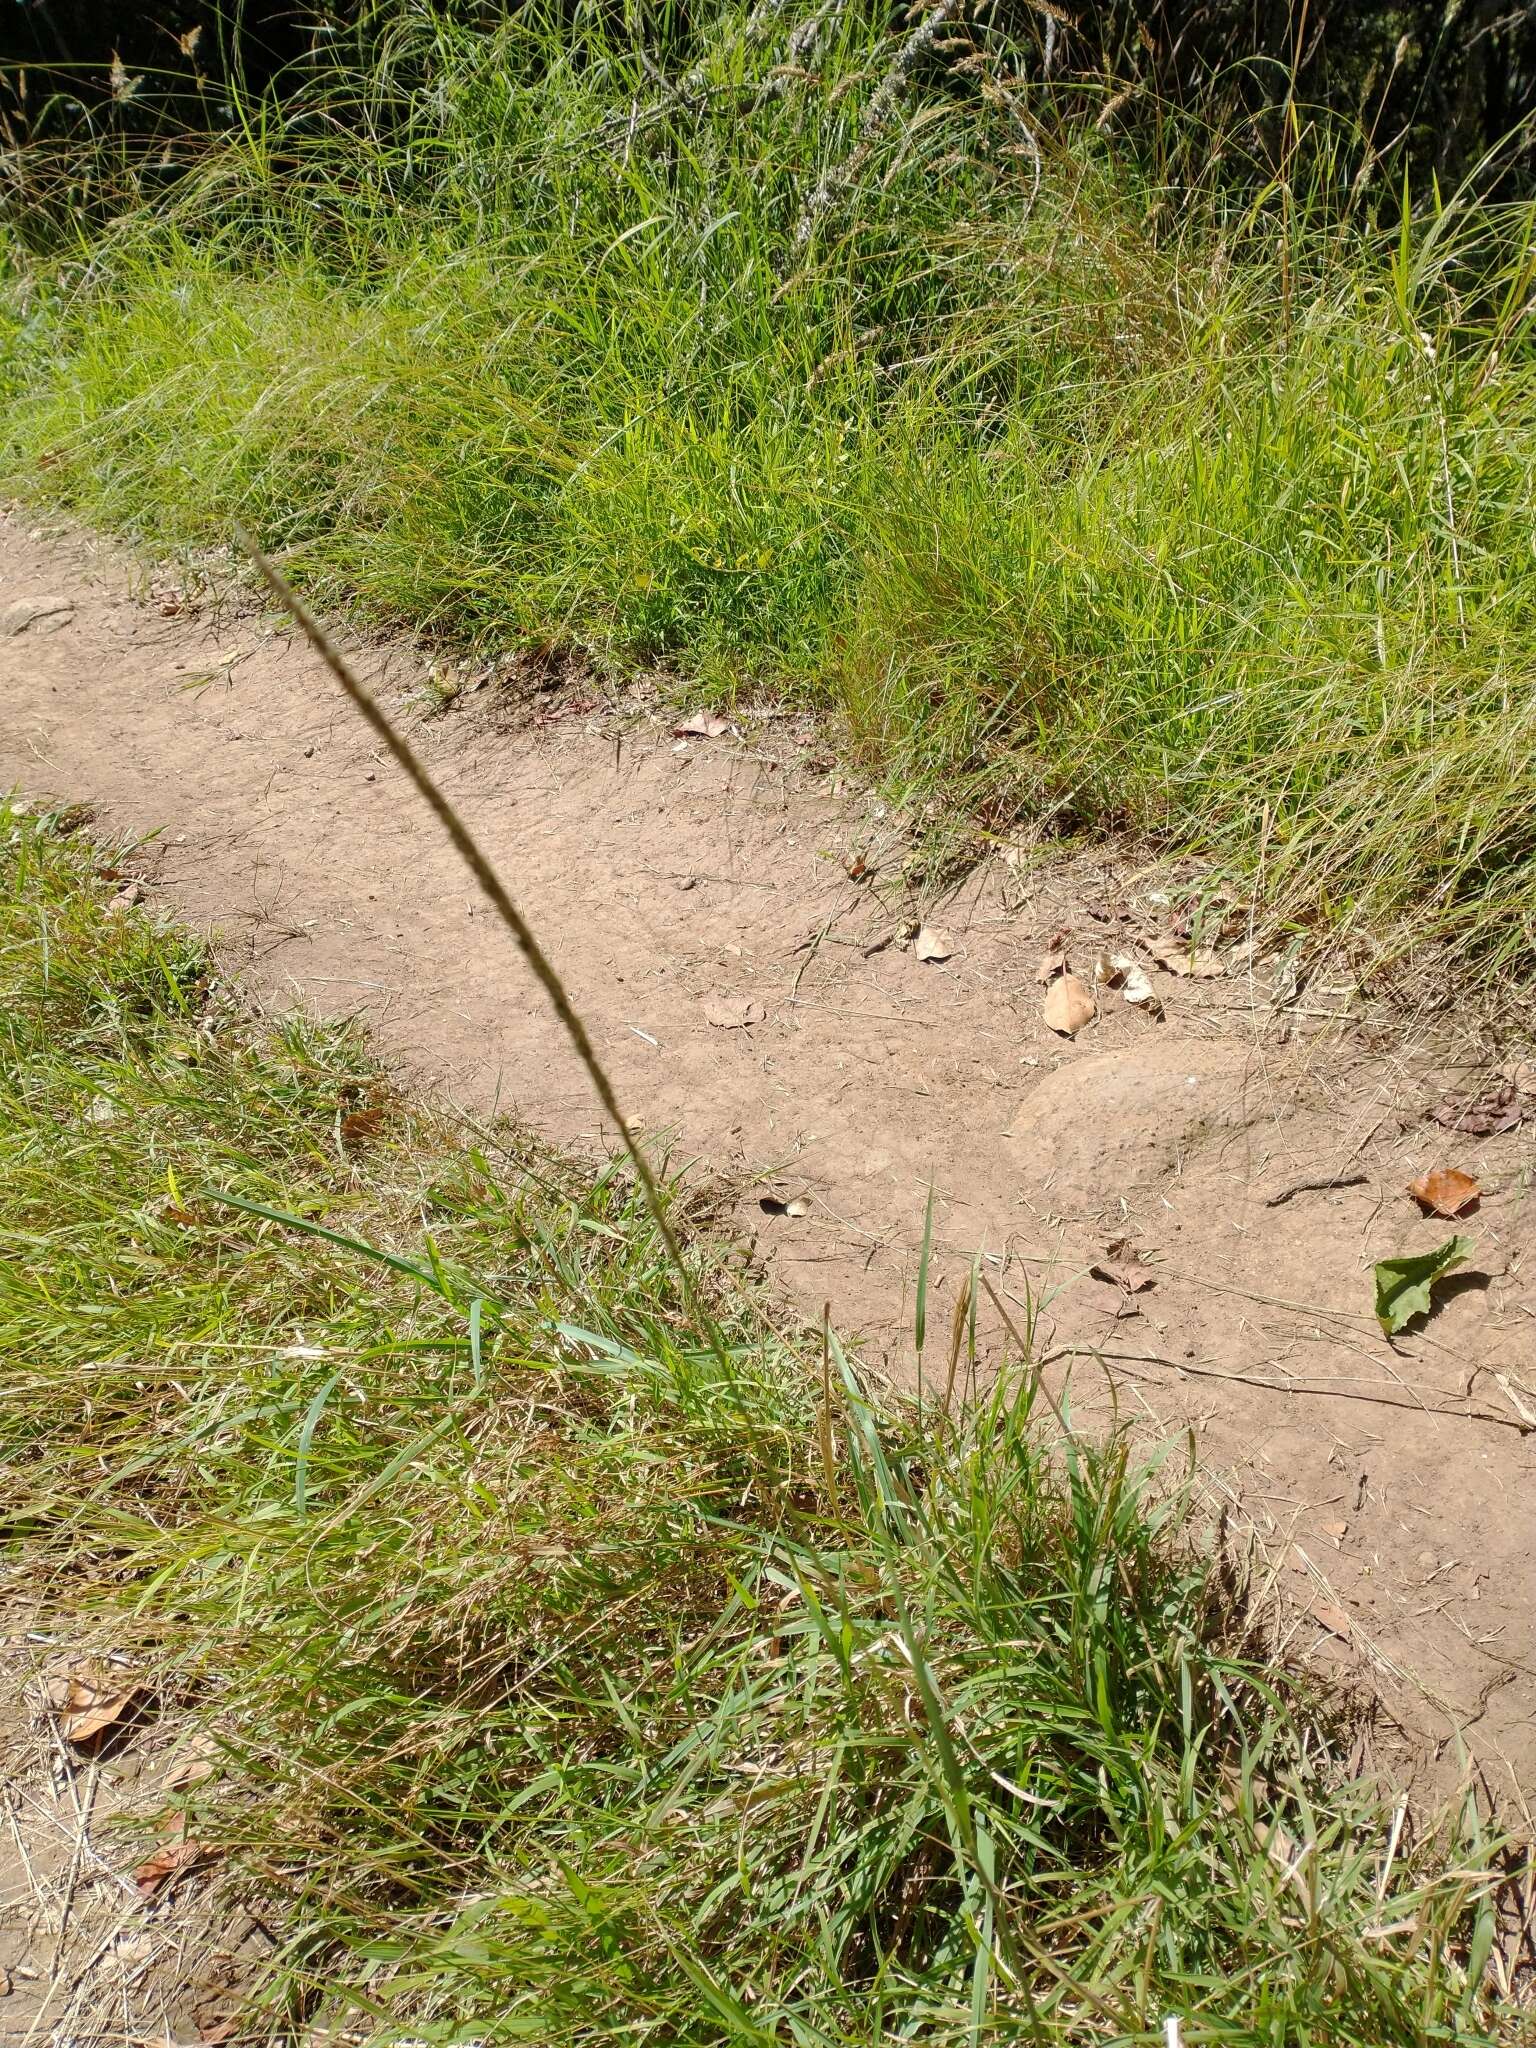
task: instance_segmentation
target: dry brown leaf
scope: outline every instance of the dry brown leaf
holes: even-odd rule
[[[1481,1193],[1480,1184],[1475,1178],[1456,1168],[1436,1167],[1427,1171],[1412,1182],[1408,1191],[1426,1213],[1449,1219],[1460,1216],[1477,1201]]]
[[[1428,1114],[1432,1120],[1451,1130],[1476,1136],[1498,1135],[1518,1127],[1525,1115],[1519,1091],[1512,1080],[1504,1076],[1480,1091],[1449,1095]]]
[[[1106,1257],[1091,1264],[1089,1270],[1092,1275],[1110,1282],[1131,1295],[1145,1291],[1155,1286],[1156,1274],[1136,1256],[1133,1248],[1128,1243],[1118,1242],[1106,1248]]]
[[[1352,1622],[1347,1612],[1334,1603],[1320,1599],[1311,1601],[1309,1610],[1313,1617],[1332,1633],[1347,1642],[1352,1638]]]
[[[1065,973],[1052,982],[1046,992],[1042,1008],[1042,1018],[1047,1027],[1062,1035],[1073,1037],[1096,1016],[1096,1003],[1090,990],[1075,974]]]
[[[729,721],[719,715],[701,709],[673,728],[674,737],[694,737],[719,738],[731,730]]]
[[[955,948],[952,936],[945,929],[923,925],[917,933],[913,946],[914,955],[919,961],[937,963],[948,959],[953,955]]]
[[[745,1028],[763,1021],[765,1012],[761,1004],[750,998],[722,993],[705,1000],[704,1011],[707,1022],[716,1028],[725,1029]]]
[[[1055,930],[1046,943],[1037,967],[1036,980],[1042,985],[1047,985],[1058,975],[1066,971],[1068,965],[1067,944],[1069,933],[1065,926]]]
[[[236,2037],[240,2029],[240,2020],[236,2017],[229,2017],[206,2024],[200,2023],[198,2029],[199,2041],[207,2048],[216,2048],[216,2044],[222,2044]]]
[[[65,1683],[62,1698],[54,1702],[60,1730],[67,1740],[79,1746],[87,1745],[123,1719],[141,1699],[143,1689],[135,1685],[109,1692],[88,1678],[73,1675]]]
[[[766,1214],[796,1218],[809,1214],[811,1203],[805,1193],[784,1194],[770,1191],[759,1198],[759,1207]]]
[[[218,1747],[211,1737],[199,1734],[171,1763],[164,1778],[165,1789],[172,1791],[182,1790],[203,1782],[213,1775],[217,1767]]]
[[[172,1878],[187,1871],[208,1857],[211,1852],[195,1838],[187,1837],[166,1842],[133,1871],[134,1881],[143,1897],[152,1897]]]
[[[1226,967],[1218,955],[1211,949],[1180,940],[1170,935],[1164,935],[1147,942],[1153,958],[1162,966],[1179,977],[1199,979],[1219,978],[1225,975]]]
[[[1348,1532],[1349,1524],[1346,1519],[1329,1519],[1322,1522],[1320,1526],[1324,1534],[1330,1537],[1336,1545],[1341,1544]]]
[[[340,1134],[343,1144],[350,1147],[359,1145],[376,1134],[385,1118],[385,1105],[375,1104],[347,1114],[341,1119]]]

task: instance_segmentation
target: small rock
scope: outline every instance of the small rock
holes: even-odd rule
[[[70,601],[58,598],[23,599],[11,601],[0,613],[0,635],[17,636],[36,624],[42,631],[54,631],[66,626],[73,619],[75,607]]]
[[[303,757],[306,759],[312,758],[315,752],[313,745],[306,745],[303,750]]]

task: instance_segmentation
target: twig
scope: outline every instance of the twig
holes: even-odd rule
[[[1265,1198],[1264,1207],[1280,1206],[1302,1192],[1330,1190],[1368,1184],[1369,1176],[1362,1171],[1322,1177],[1300,1179]]]
[[[1097,1347],[1064,1345],[1047,1352],[1040,1360],[1041,1367],[1062,1358],[1087,1357],[1105,1364],[1122,1363],[1150,1364],[1192,1376],[1246,1384],[1271,1393],[1346,1400],[1402,1410],[1413,1414],[1441,1416],[1464,1421],[1480,1421],[1514,1430],[1523,1435],[1536,1434],[1536,1424],[1489,1411],[1456,1408],[1307,1383],[1280,1382],[1255,1375],[1229,1371],[1148,1353],[1110,1352]]]
[[[690,1314],[718,1349],[721,1341],[711,1318],[705,1315],[666,1213],[658,1183],[621,1109],[609,1076],[598,1058],[586,1028],[556,970],[476,839],[418,756],[355,674],[320,622],[238,521],[234,531],[275,597],[287,609],[361,715],[390,752],[438,820],[490,904],[506,926],[543,989],[590,1080],[601,1105],[617,1131],[638,1176],[652,1218],[679,1279]]]

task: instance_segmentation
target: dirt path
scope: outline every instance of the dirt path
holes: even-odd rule
[[[833,1314],[898,1372],[910,1372],[911,1302],[929,1184],[935,1191],[934,1351],[943,1352],[953,1298],[976,1251],[1015,1315],[1038,1310],[1037,1338],[1086,1409],[1107,1403],[1197,1432],[1208,1469],[1225,1472],[1288,1565],[1319,1659],[1405,1670],[1425,1692],[1392,1695],[1416,1743],[1441,1741],[1459,1721],[1502,1795],[1536,1786],[1536,1437],[1509,1426],[1536,1409],[1536,1204],[1530,1192],[1535,1100],[1523,1126],[1486,1138],[1449,1135],[1424,1116],[1444,1088],[1488,1079],[1409,1052],[1337,987],[1290,988],[1273,961],[1200,984],[1155,971],[1162,1021],[1113,997],[1074,1043],[1043,1027],[1035,968],[1048,935],[1064,925],[1077,969],[1170,921],[1157,884],[1090,861],[1042,869],[992,859],[939,903],[906,886],[899,837],[866,798],[835,798],[806,764],[811,734],[782,719],[743,739],[676,739],[667,723],[571,679],[546,691],[489,686],[416,733],[556,957],[636,1118],[739,1187],[737,1210],[791,1301]],[[159,602],[123,556],[80,537],[45,539],[15,515],[0,537],[0,784],[92,802],[107,830],[161,833],[145,860],[154,891],[180,914],[215,929],[253,1000],[365,1014],[386,1054],[474,1110],[514,1110],[560,1143],[601,1139],[585,1083],[500,930],[483,913],[448,847],[305,651],[249,615],[219,625]],[[1404,1183],[1432,1163],[1459,1165],[1484,1183],[1473,1259],[1426,1329],[1388,1346],[1371,1316],[1370,1261],[1439,1242],[1450,1227],[1418,1216]],[[1133,1297],[1086,1271],[1122,1238],[1154,1269],[1155,1285]],[[951,957],[924,964],[900,937],[920,917],[951,935]],[[385,696],[420,707],[419,670],[372,656]],[[808,1199],[804,1216],[763,1213],[764,1189]]]

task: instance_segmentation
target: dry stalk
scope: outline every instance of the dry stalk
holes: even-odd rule
[[[245,529],[236,522],[236,534],[274,596],[291,615],[346,694],[422,796],[533,971],[589,1077],[602,1108],[615,1127],[638,1176],[652,1218],[679,1279],[690,1314],[718,1350],[721,1341],[712,1321],[704,1312],[665,1211],[660,1186],[618,1102],[612,1082],[597,1055],[585,1025],[557,971],[475,837],[414,750],[353,671],[329,634]]]

